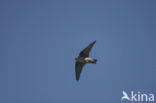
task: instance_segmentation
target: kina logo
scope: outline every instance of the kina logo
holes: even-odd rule
[[[137,102],[141,101],[154,102],[154,94],[150,93],[151,94],[142,93],[139,91],[135,93],[134,91],[131,91],[130,94],[129,94],[124,91],[122,91],[122,95],[124,96],[121,97],[121,101],[126,101],[124,100],[135,102],[139,101]]]

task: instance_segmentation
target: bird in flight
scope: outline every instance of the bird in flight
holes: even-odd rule
[[[90,57],[89,58],[89,53],[91,50],[93,46],[96,42],[97,41],[94,41],[90,44],[84,49],[79,53],[79,56],[76,56],[75,59],[76,61],[75,66],[76,80],[79,81],[80,76],[83,66],[87,63],[92,63],[96,64],[97,60],[98,59],[94,59]]]

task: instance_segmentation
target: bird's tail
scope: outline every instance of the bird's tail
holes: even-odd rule
[[[97,64],[95,63],[99,60],[95,59],[94,59],[93,63]]]

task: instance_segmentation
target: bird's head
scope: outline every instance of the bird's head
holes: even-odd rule
[[[78,60],[78,56],[77,57],[76,55],[75,60]]]

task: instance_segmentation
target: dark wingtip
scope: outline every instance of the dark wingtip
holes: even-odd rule
[[[79,79],[76,79],[77,82],[79,82]]]
[[[96,42],[96,40],[91,43],[93,44],[97,43]]]

